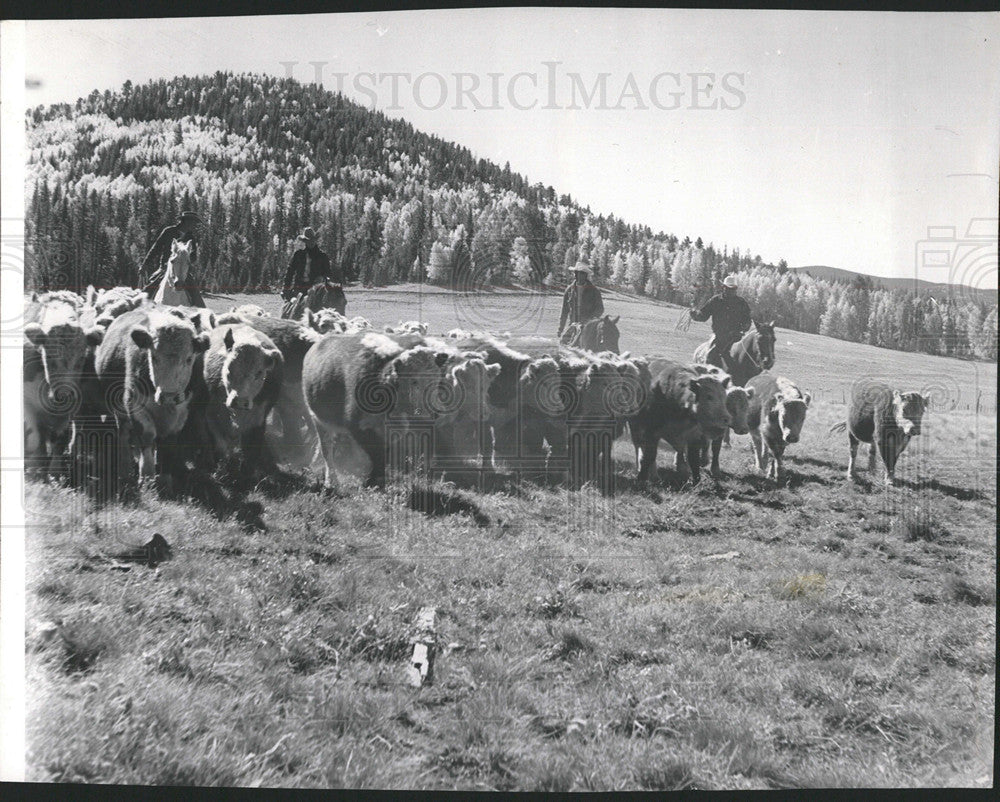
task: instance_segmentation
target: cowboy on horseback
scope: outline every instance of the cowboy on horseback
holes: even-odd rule
[[[188,249],[191,262],[195,262],[197,255],[197,238],[198,228],[203,222],[195,212],[183,211],[176,224],[163,228],[141,264],[137,282],[151,298],[156,294],[166,274],[168,262],[173,254],[173,242],[190,243]],[[193,272],[189,270],[186,275],[183,286],[177,285],[176,290],[186,291],[191,306],[206,307]],[[149,277],[144,281],[145,276]]]
[[[306,293],[315,285],[325,280],[342,286],[344,280],[342,270],[338,267],[333,269],[328,255],[319,248],[316,233],[312,227],[306,227],[296,239],[305,245],[294,252],[284,279],[281,297],[287,301],[302,293]]]
[[[713,333],[706,362],[727,371],[731,370],[726,363],[726,358],[732,345],[740,340],[752,324],[752,316],[750,307],[746,300],[737,295],[737,282],[735,276],[727,275],[723,281],[723,291],[715,295],[699,309],[690,309],[690,316],[693,321],[704,322],[711,316]]]
[[[561,337],[568,320],[570,324],[583,324],[590,320],[599,318],[605,313],[601,291],[590,281],[593,274],[591,267],[583,260],[577,262],[572,271],[575,277],[575,281],[567,287],[564,297],[557,337]]]

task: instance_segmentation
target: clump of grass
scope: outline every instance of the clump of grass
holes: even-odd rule
[[[826,577],[822,574],[814,572],[808,574],[798,575],[780,584],[777,589],[778,598],[788,599],[815,598],[823,595],[826,589]]]
[[[643,790],[659,790],[666,791],[695,790],[699,788],[699,784],[696,780],[694,771],[686,760],[668,757],[662,759],[645,761],[633,769],[633,775],[638,786]]]
[[[917,515],[907,515],[895,520],[892,527],[893,534],[907,542],[923,541],[934,542],[945,540],[950,536],[950,532],[933,514],[927,512]]]
[[[991,589],[970,582],[962,577],[953,575],[946,580],[945,585],[948,597],[957,602],[966,604],[970,606],[983,606],[994,605],[996,598],[995,589]]]
[[[69,672],[85,672],[91,670],[100,657],[113,651],[115,644],[115,633],[112,627],[106,622],[96,619],[90,615],[86,615],[66,622],[59,632],[63,651],[62,662],[64,668]]]
[[[560,584],[548,594],[537,596],[529,606],[530,612],[541,617],[550,619],[562,616],[574,617],[578,615],[578,606],[575,600],[568,595],[564,587]]]
[[[594,642],[573,628],[566,628],[557,633],[555,642],[547,651],[548,659],[567,659],[582,653],[593,653],[596,648]]]

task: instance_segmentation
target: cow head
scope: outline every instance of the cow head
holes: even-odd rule
[[[930,397],[916,392],[905,392],[893,391],[893,406],[894,418],[897,426],[906,436],[918,436],[921,432],[922,417],[930,403]]]
[[[348,320],[336,310],[328,308],[313,312],[307,309],[304,314],[302,323],[307,327],[313,329],[321,334],[324,334],[332,332],[341,333],[345,332],[348,326]]]
[[[501,372],[501,366],[497,364],[486,364],[486,354],[480,352],[470,352],[461,356],[456,363],[446,369],[445,380],[441,387],[438,413],[476,420],[485,420],[488,416],[487,394],[490,386]]]
[[[525,404],[536,408],[548,415],[558,415],[566,410],[566,399],[562,384],[558,363],[552,357],[543,357],[531,361],[523,367],[519,380],[520,392]]]
[[[755,394],[754,387],[729,386],[726,391],[726,406],[730,419],[730,427],[735,434],[744,435],[749,432],[748,414],[751,400]]]
[[[255,399],[263,388],[268,375],[278,359],[278,352],[265,348],[257,338],[249,337],[238,342],[234,334],[234,329],[230,327],[226,331],[222,341],[227,353],[221,371],[223,385],[226,395],[225,405],[231,409],[252,410]]]
[[[802,427],[806,418],[806,412],[811,401],[811,396],[808,392],[800,394],[794,389],[785,389],[775,394],[772,398],[772,407],[769,413],[780,430],[784,443],[793,444],[799,441]]]
[[[84,330],[75,311],[70,305],[58,303],[47,305],[43,310],[40,323],[36,322],[28,323],[24,329],[24,336],[38,351],[43,367],[46,389],[46,399],[58,405],[67,392],[75,396],[75,389],[87,354],[102,341],[105,327],[99,324]]]
[[[136,346],[146,352],[150,380],[154,388],[154,402],[166,406],[174,406],[184,401],[197,354],[205,351],[210,343],[208,333],[197,333],[192,323],[184,318],[169,314],[150,316],[149,326],[134,325],[130,332],[131,339]]]
[[[688,387],[693,396],[693,403],[689,402],[688,407],[695,413],[698,423],[707,438],[716,439],[724,435],[731,422],[726,403],[727,396],[724,382],[716,375],[704,374],[690,380]]]
[[[434,399],[438,397],[443,377],[443,368],[451,355],[447,352],[438,350],[428,345],[418,345],[402,352],[388,363],[383,372],[385,383],[392,388],[395,401],[394,410],[397,415],[422,417],[436,414],[434,408]]]

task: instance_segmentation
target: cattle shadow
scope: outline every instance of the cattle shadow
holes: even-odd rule
[[[941,482],[935,479],[913,481],[897,478],[896,486],[908,489],[917,492],[929,490],[936,491],[960,501],[976,501],[993,502],[996,494],[990,495],[974,489],[958,487]]]
[[[414,511],[421,512],[433,517],[440,517],[458,514],[468,514],[479,527],[488,527],[494,522],[468,494],[460,490],[432,486],[419,482],[415,482],[410,485],[407,495],[407,506]]]
[[[845,470],[845,466],[828,460],[822,460],[807,456],[798,455],[794,458],[794,462],[811,466],[828,468],[837,471]]]

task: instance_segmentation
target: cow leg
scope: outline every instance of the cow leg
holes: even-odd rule
[[[720,453],[723,440],[720,438],[712,441],[711,446],[712,453],[711,460],[711,473],[714,478],[720,478],[722,474],[720,466]]]
[[[261,424],[250,429],[241,436],[241,449],[243,453],[244,461],[254,476],[266,475],[275,472],[277,467],[275,460],[266,442],[265,436],[266,430],[266,416]]]
[[[702,446],[699,439],[687,445],[687,460],[690,471],[692,484],[696,485],[700,482],[701,460],[701,454]]]
[[[314,426],[317,431],[320,451],[325,465],[324,480],[324,486],[336,490],[337,482],[333,461],[336,451],[338,435],[329,429],[320,421],[313,417]]]
[[[756,468],[760,473],[765,470],[764,460],[765,452],[765,446],[759,429],[751,428],[749,432],[751,437],[751,443],[754,455]]]
[[[366,485],[370,487],[381,487],[385,485],[386,479],[386,463],[385,444],[382,439],[375,431],[368,429],[363,429],[354,433],[355,439],[371,460],[372,466]]]
[[[858,448],[861,442],[848,430],[849,444],[849,460],[846,474],[848,479],[853,481],[855,477],[855,465]]]
[[[780,479],[782,467],[781,463],[785,446],[778,444],[770,446],[771,465],[772,477],[776,484]]]
[[[650,473],[655,470],[656,460],[658,448],[658,440],[651,438],[641,444],[636,446],[638,467],[638,473],[637,480],[640,485],[646,483],[650,477]]]
[[[730,435],[730,431],[728,428],[724,433],[722,441],[727,449],[731,447]]]
[[[876,469],[876,462],[877,448],[875,440],[870,445],[868,463],[868,473],[874,476]]]

